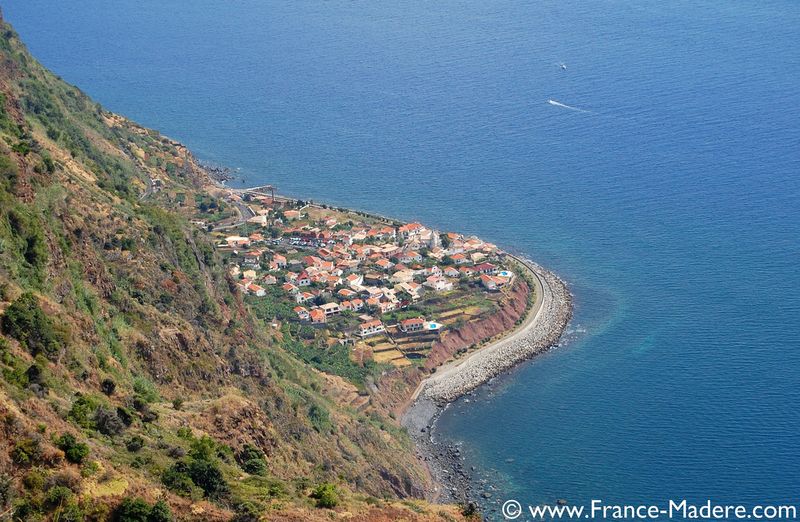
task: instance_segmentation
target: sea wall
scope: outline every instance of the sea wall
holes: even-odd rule
[[[571,317],[572,311],[571,297],[565,284],[556,275],[531,261],[522,259],[517,259],[530,270],[536,284],[538,307],[532,310],[524,325],[515,333],[493,344],[475,352],[463,360],[442,368],[424,381],[419,396],[439,404],[449,403],[516,365],[548,349],[557,343]]]

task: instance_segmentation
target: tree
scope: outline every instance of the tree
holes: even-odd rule
[[[65,454],[66,459],[70,462],[78,464],[82,463],[83,461],[89,453],[89,447],[84,443],[79,443],[71,433],[61,435],[57,441],[57,445]]]
[[[326,483],[322,483],[315,488],[311,495],[312,498],[316,499],[316,503],[317,507],[330,509],[336,507],[339,502],[338,493],[334,484]]]
[[[156,502],[153,506],[147,518],[147,522],[171,522],[173,519],[171,511],[168,504],[163,499]]]
[[[114,513],[113,520],[116,522],[172,522],[173,518],[168,504],[163,500],[159,500],[152,506],[142,499],[137,497],[129,498],[124,500],[117,508]]]
[[[117,522],[149,522],[148,519],[151,511],[151,507],[147,502],[140,498],[131,498],[127,498],[119,505],[114,514],[114,520]]]
[[[237,456],[241,468],[248,473],[258,475],[263,475],[267,470],[267,465],[262,451],[256,447],[250,444],[246,444],[242,450]]]

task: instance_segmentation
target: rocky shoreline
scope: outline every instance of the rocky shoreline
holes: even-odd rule
[[[557,344],[572,315],[572,300],[566,284],[550,271],[527,259],[514,258],[531,272],[536,288],[536,303],[519,329],[510,335],[470,355],[464,359],[442,367],[420,384],[415,399],[403,415],[402,421],[415,443],[418,456],[427,466],[436,485],[427,495],[433,501],[465,504],[474,503],[479,497],[487,498],[493,494],[487,489],[478,492],[472,491],[473,483],[470,479],[471,470],[465,469],[460,448],[437,440],[433,433],[436,421],[449,404],[524,361],[548,350]]]

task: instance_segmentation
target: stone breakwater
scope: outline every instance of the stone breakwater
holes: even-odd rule
[[[565,283],[550,271],[527,259],[514,258],[529,270],[534,284],[535,301],[523,323],[510,335],[459,360],[443,366],[421,383],[410,406],[403,415],[402,422],[415,442],[418,456],[426,464],[434,482],[433,489],[426,491],[426,497],[432,501],[468,503],[476,501],[477,497],[489,498],[493,493],[491,484],[476,485],[470,480],[471,470],[465,469],[459,447],[439,440],[434,436],[433,427],[438,417],[447,405],[516,365],[545,351],[557,344],[572,315],[572,300]],[[474,485],[481,489],[473,490]]]
[[[470,355],[462,361],[457,361],[443,367],[423,382],[419,396],[440,404],[448,403],[469,392],[501,373],[555,345],[566,327],[572,313],[571,298],[566,286],[555,274],[528,260],[517,259],[529,269],[534,278],[537,302],[522,325],[517,331],[505,338]]]

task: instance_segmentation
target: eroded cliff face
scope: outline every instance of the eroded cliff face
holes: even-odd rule
[[[519,280],[507,297],[501,302],[499,311],[484,319],[468,323],[459,329],[447,332],[440,341],[433,343],[431,352],[425,363],[425,369],[430,370],[439,366],[451,358],[455,353],[507,332],[514,328],[516,322],[524,313],[527,306],[530,289],[525,281]]]
[[[481,343],[506,334],[515,327],[518,320],[523,317],[529,301],[530,288],[524,280],[518,279],[509,293],[500,301],[498,311],[486,318],[470,322],[458,329],[447,331],[440,340],[434,342],[431,351],[422,368],[413,370],[398,370],[383,377],[378,385],[378,392],[372,396],[373,404],[399,415],[408,407],[413,393],[422,380],[430,374],[432,370],[450,360],[460,351],[468,350]]]

